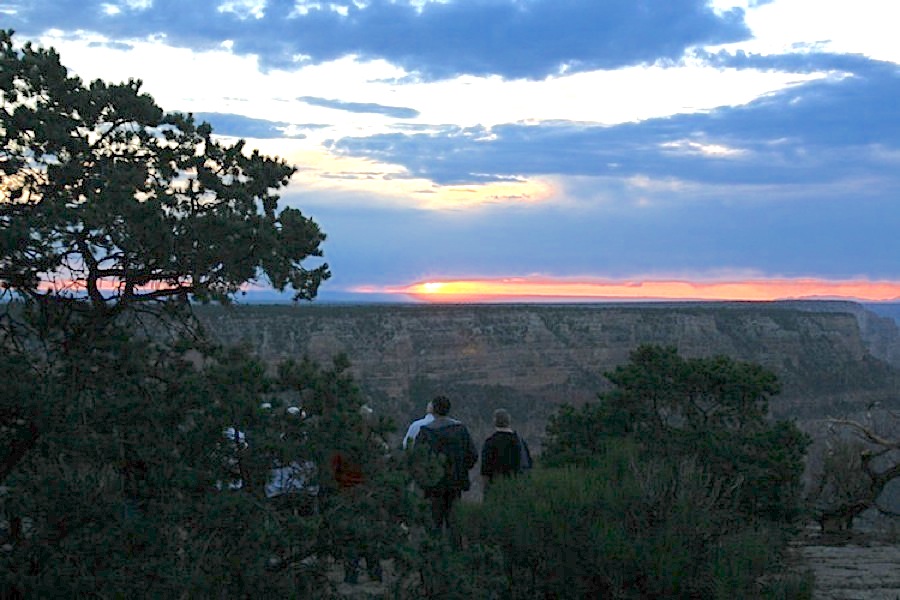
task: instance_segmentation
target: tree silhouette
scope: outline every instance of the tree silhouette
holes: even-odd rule
[[[400,461],[385,457],[378,439],[389,423],[361,425],[358,410],[363,401],[342,360],[329,369],[307,362],[272,372],[246,349],[225,349],[212,342],[192,316],[191,302],[230,302],[244,285],[259,279],[300,299],[312,299],[330,271],[320,259],[324,233],[296,208],[278,208],[279,194],[295,170],[282,160],[264,157],[241,142],[224,146],[207,125],[183,114],[163,112],[136,80],[114,85],[70,76],[54,50],[14,45],[12,31],[0,32],[0,329],[0,377],[4,382],[0,409],[0,597],[144,596],[328,595],[321,559],[343,554],[335,534],[323,525],[341,518],[344,510],[360,510],[359,527],[341,532],[340,542],[360,537],[396,549],[397,517],[412,522],[413,507]],[[268,499],[265,488],[274,466],[315,465],[314,486],[329,487],[324,459],[335,446],[355,454],[369,481],[353,499],[323,497],[312,515],[304,493]],[[238,474],[240,490],[219,485]]]

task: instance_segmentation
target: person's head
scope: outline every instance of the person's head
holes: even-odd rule
[[[446,416],[449,414],[451,407],[451,403],[449,398],[443,395],[439,395],[434,398],[431,403],[433,412],[436,416]]]
[[[509,428],[511,420],[510,413],[506,410],[501,408],[494,411],[494,424],[496,428]]]
[[[433,402],[431,401],[430,400],[427,404],[426,409],[426,414],[433,414],[434,412]]]
[[[375,411],[367,404],[362,404],[359,408],[359,414],[361,418],[359,430],[362,434],[367,435],[370,431],[372,426],[376,423],[377,419],[375,415]]]

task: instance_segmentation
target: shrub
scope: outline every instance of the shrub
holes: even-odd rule
[[[810,439],[792,423],[783,421],[774,422],[768,418],[768,399],[780,390],[775,375],[757,365],[735,361],[727,357],[683,359],[674,349],[646,345],[634,350],[628,363],[605,375],[615,386],[611,392],[600,395],[598,403],[589,403],[577,409],[564,405],[549,421],[542,459],[548,466],[591,465],[610,447],[628,440],[641,448],[648,458],[660,456],[694,458],[706,466],[711,474],[721,481],[743,479],[736,508],[746,519],[763,519],[773,523],[788,524],[801,515],[801,479],[804,455]]]
[[[627,444],[612,448],[591,467],[538,468],[531,476],[495,483],[482,506],[465,511],[460,521],[466,537],[484,547],[493,545],[500,551],[507,598],[557,597],[578,598],[690,598],[757,597],[762,591],[756,580],[775,564],[781,541],[767,529],[751,527],[735,517],[734,506],[738,496],[739,482],[716,479],[690,459],[643,460],[634,446]]]
[[[443,600],[499,599],[506,597],[505,583],[502,572],[502,557],[498,548],[492,544],[486,544],[473,540],[461,547],[455,547],[447,540],[427,536],[409,548],[410,552],[395,564],[409,576],[399,578],[391,591],[394,598],[407,599],[433,598]]]

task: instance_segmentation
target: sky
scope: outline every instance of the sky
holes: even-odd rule
[[[334,276],[320,290],[321,300],[466,302],[470,301],[749,300],[826,297],[888,302],[900,298],[900,43],[895,31],[900,5],[891,0],[216,0],[0,0],[0,27],[15,29],[17,39],[55,47],[74,75],[116,82],[138,77],[164,110],[195,113],[227,141],[242,138],[266,154],[281,156],[299,168],[281,200],[315,219],[328,236],[322,250]],[[246,298],[266,297],[261,283]]]

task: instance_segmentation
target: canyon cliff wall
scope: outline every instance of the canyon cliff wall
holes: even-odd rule
[[[869,403],[895,404],[900,343],[894,321],[881,318],[852,303],[795,302],[789,303],[689,303],[590,305],[334,305],[203,307],[197,312],[219,338],[228,343],[243,343],[270,361],[307,356],[326,364],[336,353],[345,353],[351,361],[353,373],[371,405],[396,419],[400,427],[420,415],[427,400],[437,393],[448,393],[454,402],[454,413],[469,422],[478,437],[489,431],[492,410],[501,405],[511,410],[520,430],[537,445],[547,417],[560,402],[581,403],[610,387],[602,374],[627,361],[629,352],[643,342],[677,347],[682,356],[695,357],[719,354],[764,365],[778,374],[784,390],[771,404],[775,416],[815,419],[831,414],[853,414]]]

